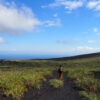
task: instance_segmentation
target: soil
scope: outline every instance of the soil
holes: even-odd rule
[[[92,73],[94,73],[94,78],[99,79],[100,79],[100,71],[96,71]]]

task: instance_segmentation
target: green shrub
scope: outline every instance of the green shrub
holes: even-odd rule
[[[83,77],[85,75],[89,74],[90,73],[88,69],[86,68],[75,68],[77,69],[72,69],[68,70],[68,77],[72,78],[73,79],[79,79]]]
[[[84,96],[87,100],[100,100],[100,96],[98,94],[94,93],[87,93],[86,91],[82,91],[81,90],[80,95]]]
[[[54,87],[55,88],[59,88],[63,87],[64,82],[61,80],[56,79],[52,79],[51,81],[50,79],[50,85]]]
[[[100,84],[100,81],[99,80],[92,78],[94,77],[88,76],[87,77],[83,77],[83,78],[76,81],[76,83],[78,86],[79,87],[87,91],[93,92],[97,92],[99,88]]]
[[[100,71],[100,68],[98,67],[93,67],[89,68],[87,67],[81,68],[81,67],[78,67],[74,68],[68,68],[64,69],[66,70],[67,73],[68,71],[68,77],[72,79],[73,79],[76,84],[76,86],[82,89],[83,90],[85,91],[81,91],[80,94],[85,97],[86,97],[86,100],[100,100],[100,95],[98,95],[99,93],[100,83],[100,79],[95,79],[94,76],[93,72],[96,71]]]
[[[16,68],[12,69],[6,70],[8,69],[4,70],[6,71],[0,70],[0,87],[1,91],[4,95],[13,97],[14,98],[21,98],[19,97],[23,96],[24,92],[26,92],[29,88],[33,88],[40,89],[41,85],[42,80],[43,81],[47,81],[46,80],[45,76],[47,75],[52,76],[52,71],[54,71],[49,69],[51,68],[30,68],[32,69],[24,68]]]

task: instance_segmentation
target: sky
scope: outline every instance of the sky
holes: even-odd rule
[[[82,54],[96,52],[100,52],[100,0],[0,0],[0,54],[12,53],[15,54],[39,54],[60,55],[65,55],[65,56],[69,55]]]

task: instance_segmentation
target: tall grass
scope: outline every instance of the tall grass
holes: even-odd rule
[[[77,67],[73,69],[71,68],[65,68],[65,71],[69,72],[68,73],[68,77],[72,79],[73,79],[76,84],[77,87],[82,88],[80,89],[84,91],[80,91],[80,94],[84,96],[89,100],[100,100],[100,96],[98,95],[100,86],[100,79],[95,79],[94,77],[94,73],[92,72],[96,71],[100,71],[100,68],[99,67],[91,68],[86,67],[86,68]]]
[[[63,65],[64,67],[64,71],[67,72],[68,72],[68,77],[72,79],[73,79],[76,84],[77,87],[82,88],[84,92],[83,95],[87,97],[87,98],[91,96],[91,97],[94,100],[95,95],[97,96],[98,93],[100,93],[98,90],[99,89],[99,85],[100,81],[99,79],[95,79],[93,75],[93,71],[100,71],[100,57],[93,57],[91,58],[87,58],[71,60],[66,59],[61,61],[47,60],[17,60],[14,62],[19,62],[16,65],[9,63],[4,62],[2,65],[0,62],[0,67],[7,66],[10,68],[8,69],[0,69],[0,91],[7,96],[11,96],[10,95],[14,98],[20,98],[26,90],[27,92],[29,88],[37,88],[37,89],[41,88],[41,82],[46,80],[45,76],[47,75],[52,76],[52,70],[56,68],[58,69],[59,65]],[[50,82],[54,85],[56,83]],[[31,68],[33,67],[38,67],[36,68]],[[88,92],[88,96],[87,96],[86,95]],[[15,68],[18,67],[17,69]],[[90,100],[92,100],[91,98]],[[98,100],[97,98],[96,100]],[[29,66],[31,67],[28,67]],[[25,68],[22,68],[23,67]]]
[[[92,92],[89,93],[85,91],[81,91],[80,94],[81,95],[85,97],[85,99],[92,100],[100,100],[100,95],[95,93],[90,93]]]
[[[48,75],[48,76],[52,76],[52,70],[54,69],[46,68],[33,68],[29,69],[27,68],[24,68],[20,69],[12,69],[7,71],[7,70],[4,71],[0,70],[0,90],[4,95],[8,96],[12,96],[14,98],[21,98],[19,97],[23,96],[24,92],[28,91],[29,88],[33,88],[40,89],[41,85],[42,80],[43,81],[47,81],[46,80],[45,76]]]

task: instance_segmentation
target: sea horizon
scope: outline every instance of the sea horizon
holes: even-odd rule
[[[2,60],[3,59],[7,60],[5,59],[47,59],[54,58],[65,57],[69,57],[73,55],[60,55],[46,54],[0,54],[0,59]]]

